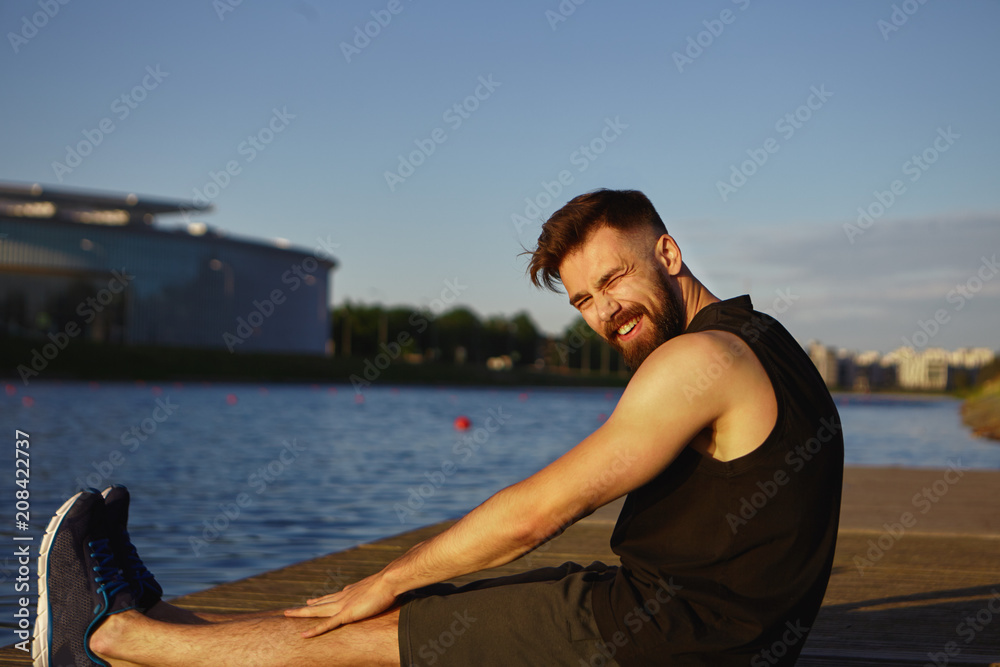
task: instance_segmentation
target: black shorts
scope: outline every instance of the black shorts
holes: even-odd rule
[[[615,577],[616,569],[596,562],[586,567],[569,562],[557,567],[542,568],[516,575],[482,580],[459,587],[439,583],[407,594],[400,612],[398,635],[401,667],[476,667],[534,665],[577,667],[584,665],[618,667],[606,651],[594,618],[590,596],[593,581]]]

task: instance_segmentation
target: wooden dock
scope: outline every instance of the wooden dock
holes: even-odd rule
[[[844,502],[834,570],[824,603],[798,663],[801,667],[919,667],[925,665],[1000,667],[1000,471],[947,471],[882,468],[849,468],[845,473]],[[444,522],[176,599],[177,604],[195,610],[226,612],[294,606],[309,598],[338,590],[344,585],[375,572],[415,543],[445,529],[452,522]],[[615,503],[588,517],[542,548],[509,565],[457,580],[465,581],[575,560],[585,564],[595,560],[616,562],[607,542],[620,506]],[[0,666],[30,664],[30,657],[10,648],[0,650]]]

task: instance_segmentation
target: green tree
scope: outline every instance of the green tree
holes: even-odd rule
[[[468,308],[459,306],[438,316],[432,325],[436,332],[438,344],[442,352],[442,359],[448,362],[481,364],[485,363],[482,346],[483,326],[478,316]]]

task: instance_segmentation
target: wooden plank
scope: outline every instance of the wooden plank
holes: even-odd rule
[[[990,611],[1000,606],[1000,471],[963,471],[945,476],[946,471],[881,468],[850,468],[845,471],[845,495],[834,569],[823,605],[798,664],[802,667],[918,667],[946,657],[950,666],[1000,667],[1000,614]],[[414,544],[449,527],[453,522],[444,522],[178,598],[175,603],[194,610],[218,612],[249,611],[300,604],[304,599],[339,590],[342,586],[375,572]],[[594,513],[536,551],[508,565],[457,579],[457,584],[489,576],[500,576],[572,560],[586,564],[594,560],[616,562],[607,542],[620,506],[620,501]],[[0,648],[0,667],[30,664],[30,658],[18,650]],[[913,525],[900,531],[896,525],[906,511],[914,515]],[[948,655],[948,642],[954,642],[953,655]],[[931,502],[924,489],[937,499]]]

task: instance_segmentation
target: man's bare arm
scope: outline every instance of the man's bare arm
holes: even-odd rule
[[[495,494],[449,529],[417,545],[378,573],[336,593],[310,602],[308,607],[287,611],[287,615],[326,617],[306,636],[314,636],[344,624],[358,621],[390,608],[399,594],[419,587],[508,563],[524,554],[599,507],[650,481],[671,463],[696,434],[716,423],[747,389],[748,365],[738,358],[697,401],[689,401],[684,392],[727,343],[716,335],[692,334],[673,339],[652,353],[630,382],[611,417],[589,437],[538,473]]]

